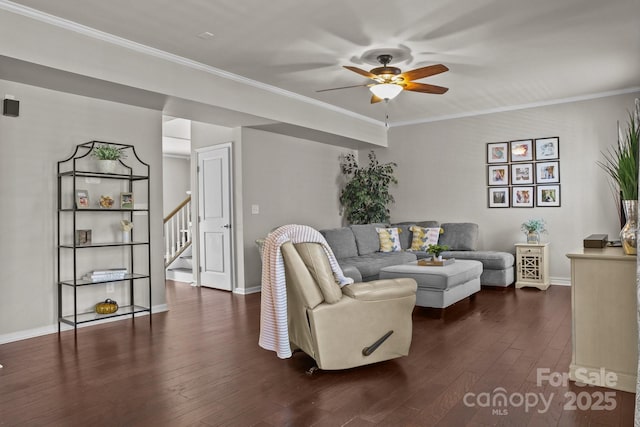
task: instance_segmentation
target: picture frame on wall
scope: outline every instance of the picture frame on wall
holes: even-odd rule
[[[512,191],[511,198],[511,206],[514,207],[529,208],[534,206],[535,191],[533,186],[515,186],[511,187]]]
[[[550,160],[559,159],[559,137],[552,137],[550,138],[543,138],[535,140],[535,144],[536,160]]]
[[[120,196],[120,205],[121,209],[133,209],[134,201],[133,197],[133,193],[129,192],[122,192]]]
[[[526,140],[510,141],[510,158],[511,162],[533,161],[533,140],[529,139],[530,140]]]
[[[494,163],[508,163],[508,149],[509,145],[508,142],[499,142],[497,143],[487,143],[487,163],[491,164]]]
[[[533,163],[517,163],[511,165],[511,181],[512,185],[519,185],[534,184],[534,170]]]
[[[561,204],[561,200],[560,185],[537,185],[537,196],[536,198],[538,207],[559,207]]]
[[[502,165],[491,165],[487,167],[488,173],[488,186],[505,186],[509,184],[509,165],[504,164]]]
[[[489,187],[488,190],[488,208],[509,208],[510,204],[509,203],[510,196],[509,191],[509,187]]]
[[[76,203],[76,209],[86,209],[90,207],[90,203],[89,194],[88,190],[81,189],[77,189],[76,192],[75,205]]]
[[[559,161],[553,161],[551,162],[540,162],[536,163],[536,184],[555,183],[559,183],[560,181]]]

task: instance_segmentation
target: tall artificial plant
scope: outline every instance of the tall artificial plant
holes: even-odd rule
[[[380,164],[376,157],[375,152],[371,151],[368,155],[369,163],[366,167],[360,167],[355,156],[351,153],[344,156],[341,161],[341,170],[347,179],[347,183],[342,191],[339,199],[344,209],[344,214],[348,222],[352,224],[363,224],[381,222],[388,222],[390,216],[389,205],[395,201],[389,190],[391,184],[397,184],[397,180],[393,174],[397,164],[393,162]]]
[[[626,131],[622,131],[618,125],[618,144],[603,153],[604,161],[597,162],[609,175],[619,191],[622,200],[638,200],[638,180],[640,155],[639,151],[640,147],[640,99],[635,99],[635,110],[629,113],[629,121]]]

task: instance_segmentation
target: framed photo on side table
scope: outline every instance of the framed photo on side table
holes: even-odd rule
[[[548,160],[559,159],[559,137],[553,137],[549,138],[536,139],[535,142],[536,160]]]
[[[501,165],[492,165],[488,166],[488,186],[505,186],[509,184],[509,166],[505,164]]]
[[[560,207],[560,185],[537,185],[537,207]]]
[[[513,186],[514,185],[533,184],[534,171],[533,167],[533,163],[518,163],[511,165],[511,181]]]
[[[123,209],[133,209],[133,194],[130,192],[122,192],[120,196],[120,208]]]
[[[498,143],[487,143],[487,163],[508,163],[508,142],[500,142]]]
[[[521,207],[525,208],[534,206],[534,186],[515,186],[511,187],[512,191],[512,198],[511,207]]]
[[[76,200],[75,198],[76,209],[85,209],[90,207],[89,193],[88,190],[84,190],[78,189],[76,191]]]
[[[533,161],[533,140],[521,140],[517,141],[511,141],[510,144],[511,162]]]
[[[509,208],[509,187],[489,187],[488,190],[488,208]]]
[[[551,162],[540,162],[536,163],[536,184],[553,183],[560,183],[559,172],[559,161],[553,161]]]

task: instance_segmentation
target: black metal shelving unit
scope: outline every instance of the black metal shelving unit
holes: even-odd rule
[[[57,162],[57,258],[58,334],[62,323],[72,326],[77,330],[78,325],[114,317],[131,316],[133,321],[138,313],[148,313],[150,323],[152,317],[151,260],[151,233],[149,209],[150,197],[150,166],[139,158],[133,145],[99,141],[90,141],[76,146],[74,152],[69,158]],[[141,185],[146,187],[146,209],[101,208],[81,208],[76,205],[77,182],[78,178],[108,180],[106,182],[125,182],[129,192],[136,194],[136,189]],[[83,245],[79,245],[75,238],[79,216],[90,215],[114,215],[119,212],[119,219],[127,219],[132,222],[136,212],[146,215],[146,234],[139,241],[134,238],[135,228],[131,230],[131,242],[100,242]],[[128,272],[122,279],[94,281],[82,278],[80,269],[89,267],[78,262],[79,251],[95,251],[120,246],[128,257]],[[120,286],[128,286],[128,305],[120,306],[116,312],[111,314],[98,314],[93,311],[78,312],[78,294],[79,290],[92,288],[96,286],[104,286],[109,283]],[[109,145],[121,149],[126,155],[126,159],[119,159],[119,173],[105,173],[92,170],[88,159],[95,148],[101,145]],[[148,305],[138,305],[135,296],[136,282],[147,281]],[[71,216],[71,231],[71,242],[67,241],[70,237],[63,238],[63,230],[62,219],[67,216]],[[65,278],[61,277],[63,259],[72,263],[73,275]],[[146,260],[137,259],[133,248],[147,245],[144,252]],[[69,309],[65,312],[65,297],[67,293],[72,293],[73,309],[71,314]],[[71,192],[63,192],[64,180],[71,180]],[[128,163],[130,159],[138,163]],[[143,258],[139,252],[137,258]],[[127,173],[120,173],[123,169]],[[72,291],[62,292],[66,289]]]

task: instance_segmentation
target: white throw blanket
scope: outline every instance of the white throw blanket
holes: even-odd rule
[[[292,357],[288,332],[286,283],[283,257],[280,249],[281,245],[290,240],[293,244],[308,242],[321,244],[326,253],[335,276],[341,286],[353,283],[353,279],[345,277],[330,247],[322,235],[316,230],[308,226],[300,225],[285,225],[275,230],[267,236],[264,243],[263,254],[261,303],[261,320],[259,344],[262,348],[276,352],[278,357],[283,358]]]

